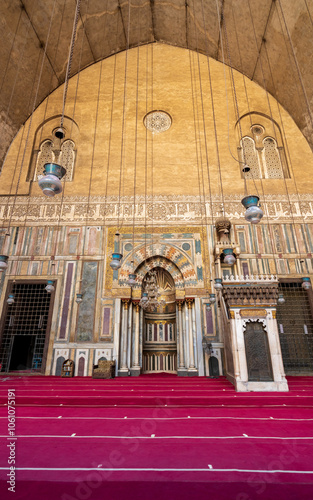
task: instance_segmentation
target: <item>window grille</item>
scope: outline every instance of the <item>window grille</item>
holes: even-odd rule
[[[42,143],[39,151],[37,157],[37,166],[36,180],[38,180],[38,175],[43,175],[43,171],[45,163],[50,163],[55,161],[55,156],[53,150],[53,145],[52,141],[48,140],[47,140]]]
[[[0,361],[3,371],[16,370],[20,370],[41,371],[43,364],[44,350],[47,332],[51,295],[45,291],[46,282],[41,283],[14,283],[10,292],[14,294],[14,303],[11,305],[6,305],[4,312],[5,316],[2,328],[1,342],[0,347]],[[28,357],[19,363],[18,358],[14,365],[14,358],[18,353],[14,352],[19,348],[28,349],[29,353]]]
[[[62,145],[61,149],[60,162],[62,166],[67,170],[66,174],[64,178],[65,181],[71,181],[73,176],[73,171],[75,159],[75,145],[73,141],[71,140],[66,140]]]
[[[36,167],[35,172],[35,176],[34,180],[38,182],[38,176],[44,175],[44,165],[47,163],[54,162],[59,164],[63,166],[66,170],[66,174],[64,178],[65,181],[71,181],[73,177],[73,173],[75,160],[75,144],[72,140],[68,139],[62,143],[60,151],[56,148],[51,140],[45,140],[41,145],[37,155]]]
[[[288,283],[280,283],[278,292],[283,293],[286,303],[277,305],[277,319],[282,355],[285,371],[288,374],[294,374],[313,371],[313,317],[312,315],[310,295],[312,295],[312,291],[305,291],[302,287],[300,282],[292,282]]]
[[[272,137],[268,137],[263,140],[264,148],[263,152],[264,156],[264,160],[266,169],[266,178],[283,178],[283,173],[280,155],[278,150],[276,141]]]
[[[242,170],[246,166],[250,167],[250,171],[244,174],[247,179],[257,179],[261,177],[260,168],[257,150],[256,149],[254,140],[249,137],[244,137],[241,142],[242,150],[242,156],[241,161],[244,163],[240,165]]]
[[[240,135],[240,141],[238,149],[238,153],[242,177],[249,179],[275,179],[290,178],[287,160],[285,153],[282,136],[279,126],[269,117],[259,113],[253,113],[243,116],[240,120],[240,130],[236,129]],[[246,166],[251,170],[244,171]]]

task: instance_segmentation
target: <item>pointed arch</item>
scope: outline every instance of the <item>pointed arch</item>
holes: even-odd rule
[[[161,243],[163,244],[158,244],[150,245],[146,247],[143,245],[131,252],[124,261],[119,273],[119,284],[122,286],[126,284],[128,279],[128,275],[132,270],[132,260],[134,263],[135,271],[138,276],[138,286],[140,287],[144,275],[151,269],[155,267],[161,267],[165,269],[170,273],[174,280],[176,288],[190,287],[194,287],[198,285],[197,273],[190,259],[179,249],[173,246]]]

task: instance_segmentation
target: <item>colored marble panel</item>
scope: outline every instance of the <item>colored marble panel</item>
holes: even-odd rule
[[[241,252],[244,252],[245,254],[246,250],[245,236],[244,232],[238,232],[239,242]]]
[[[105,336],[111,336],[110,325],[111,308],[104,308],[103,317],[103,330],[102,335]]]
[[[213,335],[213,321],[212,310],[210,309],[211,310],[206,310],[206,320],[207,334]]]
[[[73,268],[74,264],[69,262],[68,267],[66,281],[64,297],[63,309],[62,314],[59,339],[65,339],[66,331],[67,320],[68,316],[70,299],[70,293],[72,281],[73,273]]]
[[[84,376],[84,373],[85,361],[84,357],[80,357],[78,364],[78,370],[77,375],[80,376]]]
[[[203,279],[203,268],[201,267],[197,267],[197,276],[198,280],[202,281]]]
[[[77,249],[78,235],[70,235],[69,238],[69,253],[70,255],[74,255],[77,254]]]
[[[98,262],[84,262],[83,266],[82,281],[82,288],[83,300],[79,306],[79,310],[77,326],[77,341],[91,341],[93,337],[94,323],[94,317],[96,297],[97,273]]]
[[[2,292],[5,279],[5,274],[6,273],[2,272],[0,278],[0,297],[2,293]]]
[[[195,247],[196,253],[201,253],[201,241],[199,240],[195,240]]]

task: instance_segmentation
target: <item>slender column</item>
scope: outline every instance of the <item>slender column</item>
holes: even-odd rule
[[[182,300],[178,301],[177,300],[178,308],[178,318],[179,338],[179,355],[180,359],[179,364],[179,369],[183,368],[184,370],[185,366],[184,354],[183,337],[182,314],[182,309],[183,301]]]
[[[134,349],[134,357],[131,370],[131,375],[133,376],[137,376],[140,374],[139,353],[139,345],[140,323],[140,308],[139,301],[133,301],[133,305],[135,306],[135,328]]]
[[[127,343],[128,323],[128,311],[129,299],[122,299],[123,306],[122,327],[121,338],[122,342],[121,363],[121,372],[128,372],[127,363],[127,347],[128,341]]]
[[[186,301],[188,309],[188,320],[189,340],[189,369],[195,370],[195,367],[194,349],[193,342],[193,338],[192,317],[192,307],[194,298],[191,299],[186,299]]]
[[[220,278],[222,277],[221,262],[220,256],[218,256],[215,262],[217,269],[217,275],[216,277]]]
[[[139,302],[138,302],[136,303],[135,304],[135,312],[136,310],[135,317],[135,336],[134,355],[134,367],[139,367],[139,331],[140,313],[140,309]]]

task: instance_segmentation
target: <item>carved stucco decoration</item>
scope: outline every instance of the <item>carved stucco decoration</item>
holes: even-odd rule
[[[223,296],[225,301],[229,307],[244,306],[249,306],[276,307],[278,296],[278,282],[269,283],[251,282],[253,283],[241,284],[242,283],[227,284],[223,283]]]
[[[93,196],[89,198],[85,196],[64,196],[61,210],[60,199],[48,200],[44,197],[23,197],[14,201],[14,197],[2,197],[0,207],[0,216],[4,224],[11,218],[12,223],[25,222],[30,225],[34,222],[38,223],[43,222],[49,225],[53,225],[57,222],[64,223],[72,222],[93,224],[116,223],[119,218],[132,223],[134,207],[133,197],[121,197],[120,204],[117,196]],[[152,206],[152,198],[148,196],[146,202],[144,196],[138,195],[136,199],[135,211],[137,224],[152,220],[158,223],[188,223],[188,221],[202,225],[204,212],[208,218],[219,216],[221,198],[216,195],[212,195],[212,200],[201,204],[199,196],[160,196],[153,198]],[[268,221],[288,221],[292,218],[301,222],[313,219],[313,198],[311,194],[302,194],[300,202],[299,196],[291,194],[289,198],[283,195],[266,195],[262,202],[262,206]],[[236,195],[227,195],[225,199],[225,216],[233,222],[237,221],[244,222],[244,209],[241,203],[241,199]]]
[[[242,321],[243,331],[245,332],[248,323],[257,323],[262,324],[263,327],[266,332],[267,332],[267,328],[266,319],[262,319],[258,318],[259,319],[243,319]]]
[[[136,267],[135,272],[137,275],[137,285],[134,287],[140,287],[144,276],[149,271],[155,267],[161,267],[168,271],[174,279],[175,285],[177,288],[181,288],[185,286],[198,286],[199,284],[196,272],[192,263],[183,252],[179,251],[179,249],[170,245],[162,244],[160,247],[160,254],[149,257],[149,252],[145,253],[145,246],[141,248],[131,255],[131,258],[134,262]],[[119,285],[122,286],[126,284],[128,279],[128,275],[130,270],[129,265],[130,263],[128,258],[128,261],[124,262],[119,273]]]
[[[230,220],[225,217],[221,217],[216,220],[215,225],[219,242],[224,243],[230,243],[230,234],[231,224]]]

